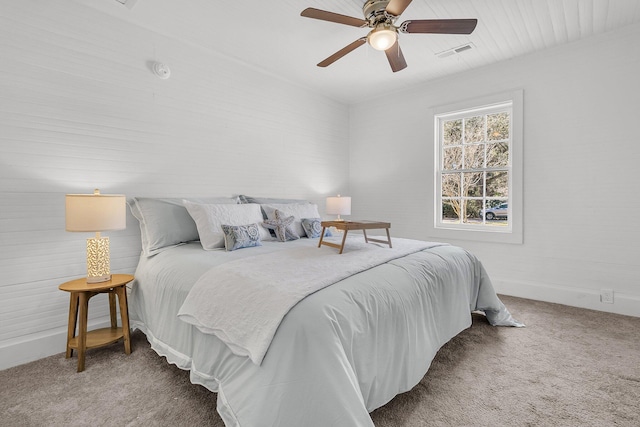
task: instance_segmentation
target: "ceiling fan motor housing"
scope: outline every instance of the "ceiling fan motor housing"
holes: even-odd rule
[[[393,16],[386,12],[386,8],[390,0],[368,0],[363,6],[363,13],[365,17],[369,22],[369,26],[372,27],[377,23],[386,21]]]

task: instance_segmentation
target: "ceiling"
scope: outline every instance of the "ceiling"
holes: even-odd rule
[[[640,0],[414,0],[396,22],[412,19],[478,18],[479,23],[471,35],[400,34],[398,38],[409,67],[396,73],[392,73],[384,53],[365,45],[326,68],[316,67],[317,63],[367,33],[367,29],[348,26],[301,17],[300,13],[307,6],[361,18],[363,0],[226,0],[82,0],[82,3],[159,33],[221,53],[291,82],[309,87],[338,101],[350,104],[413,86],[440,77],[523,55],[640,22]],[[472,49],[442,58],[437,54],[468,43],[474,44]]]

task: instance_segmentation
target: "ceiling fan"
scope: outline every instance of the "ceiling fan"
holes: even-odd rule
[[[368,26],[371,30],[367,36],[358,39],[317,64],[320,67],[326,67],[367,42],[376,50],[384,50],[393,72],[403,70],[407,65],[402,52],[398,43],[398,32],[413,34],[418,33],[445,34],[472,34],[477,24],[477,19],[449,19],[427,20],[407,20],[396,27],[395,22],[399,16],[408,7],[412,0],[367,0],[363,7],[364,19],[357,18],[312,8],[307,8],[301,12],[301,16],[321,20],[363,28]]]

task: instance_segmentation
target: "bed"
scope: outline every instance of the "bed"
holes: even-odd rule
[[[129,204],[142,229],[143,249],[132,286],[129,306],[132,327],[145,333],[153,349],[169,362],[189,371],[191,381],[217,393],[217,408],[226,426],[252,427],[257,426],[373,426],[369,413],[417,384],[427,371],[438,349],[461,331],[471,326],[471,311],[483,311],[493,325],[520,326],[497,297],[486,271],[476,257],[461,248],[445,244],[394,238],[393,250],[383,245],[365,244],[361,236],[349,236],[343,255],[328,246],[318,247],[317,236],[281,241],[262,230],[254,245],[225,251],[226,247],[209,247],[216,222],[236,222],[235,227],[270,218],[278,211],[283,218],[296,220],[280,230],[295,233],[305,216],[317,219],[317,206],[302,201],[298,203],[245,203],[253,208],[237,208],[237,198],[192,200],[208,214],[201,216],[181,199],[135,199]],[[310,286],[306,292],[292,298],[287,289],[299,287]],[[280,310],[285,313],[274,319],[262,318]],[[232,319],[224,328],[216,322]],[[236,333],[249,341],[237,341]],[[238,212],[251,209],[250,216]],[[276,325],[271,332],[264,325]],[[264,345],[252,347],[256,341]]]

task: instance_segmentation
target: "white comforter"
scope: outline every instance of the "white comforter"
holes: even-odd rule
[[[483,267],[474,256],[455,246],[438,246],[413,253],[348,277],[301,300],[283,318],[260,367],[246,357],[237,356],[218,338],[178,319],[177,313],[197,279],[213,266],[242,257],[282,250],[286,247],[315,247],[317,240],[302,240],[285,244],[266,242],[264,247],[225,253],[206,253],[193,244],[175,248],[148,259],[141,259],[132,292],[130,305],[132,324],[145,332],[154,349],[172,363],[191,371],[191,381],[218,392],[218,410],[227,426],[251,427],[258,426],[352,427],[373,426],[368,413],[386,403],[397,394],[409,390],[423,377],[438,349],[455,335],[471,325],[470,311],[482,309],[493,323],[518,325],[497,297]],[[315,248],[338,256],[333,248]]]
[[[296,248],[256,256],[226,263],[212,268],[201,276],[189,293],[178,314],[180,319],[194,325],[205,334],[213,334],[226,343],[234,354],[249,357],[255,364],[260,365],[283,318],[293,306],[307,296],[341,280],[389,261],[427,248],[443,245],[439,243],[431,243],[395,238],[393,248],[377,246],[360,241],[351,241],[347,251],[339,256],[335,250],[320,250],[314,247]]]

